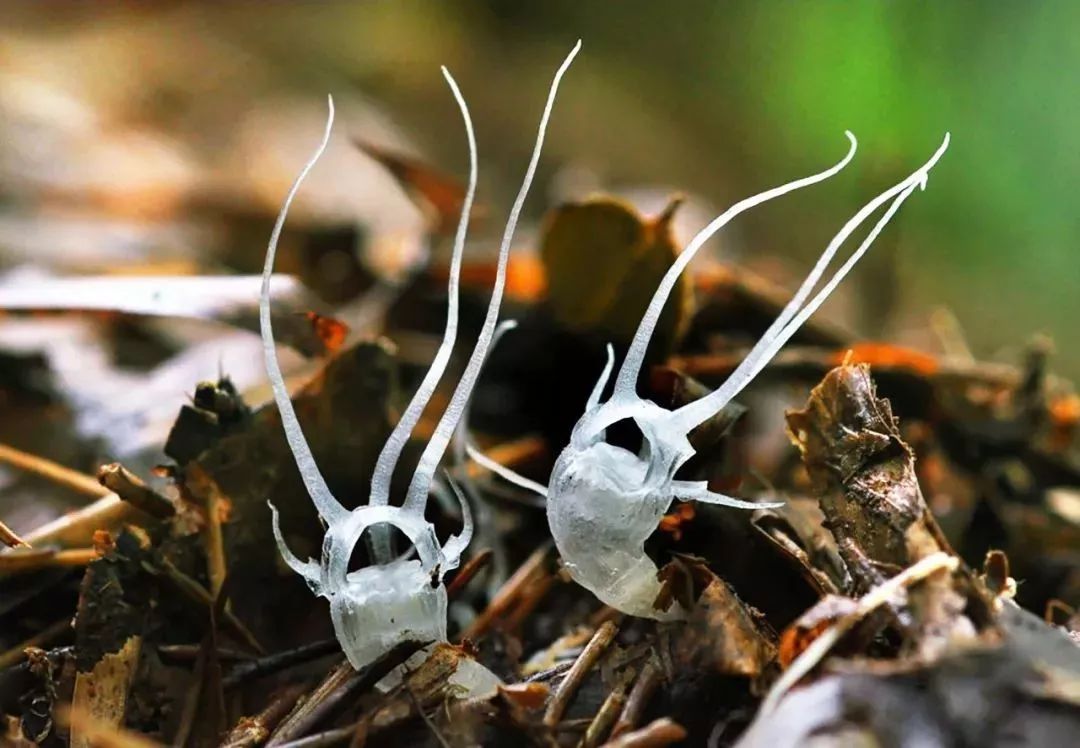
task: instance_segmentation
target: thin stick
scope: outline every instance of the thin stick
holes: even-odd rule
[[[447,594],[450,599],[454,599],[476,575],[490,563],[494,555],[492,549],[485,549],[471,558],[457,573],[447,587]]]
[[[357,724],[345,727],[332,729],[287,742],[276,744],[277,748],[325,748],[346,743],[352,739],[357,728]]]
[[[405,690],[417,713],[440,745],[444,748],[452,748],[447,740],[439,731],[437,727],[431,719],[426,713],[413,692],[406,688]]]
[[[570,670],[561,682],[549,704],[543,718],[543,724],[550,728],[558,724],[570,702],[586,676],[613,641],[619,629],[613,622],[609,621],[602,624],[582,651]]]
[[[158,645],[157,650],[163,659],[171,663],[187,663],[194,662],[203,648],[201,644],[175,644],[173,645]],[[218,647],[216,653],[217,658],[221,661],[235,662],[240,661],[245,662],[253,660],[251,653],[225,647]]]
[[[535,435],[528,435],[523,437],[498,444],[484,451],[486,457],[506,467],[513,467],[518,464],[543,457],[547,450],[546,444],[542,437]],[[473,457],[466,464],[465,471],[467,476],[474,479],[480,477],[488,471],[485,467],[478,463]]]
[[[175,514],[175,508],[170,500],[151,488],[140,478],[119,463],[110,463],[100,467],[98,471],[98,479],[101,485],[117,495],[122,499],[150,515],[162,519],[167,519]]]
[[[626,682],[620,682],[607,696],[586,730],[585,734],[579,744],[579,748],[594,748],[598,746],[611,729],[617,718],[624,708],[626,700]],[[629,674],[633,676],[632,669]]]
[[[94,532],[100,529],[110,529],[135,515],[136,509],[113,493],[109,492],[105,496],[84,507],[59,517],[24,535],[24,540],[33,547],[54,544],[65,546],[82,546],[92,542]]]
[[[626,734],[605,744],[603,748],[658,748],[682,741],[687,737],[687,731],[680,725],[669,718],[665,717],[653,721],[642,729]]]
[[[548,573],[542,573],[527,584],[518,597],[516,604],[512,612],[505,616],[500,626],[503,630],[511,632],[518,631],[533,613],[556,582],[556,578]]]
[[[249,748],[263,743],[269,737],[270,733],[292,708],[307,688],[303,685],[291,685],[280,690],[260,712],[252,717],[242,717],[222,742],[221,748]]]
[[[52,624],[43,630],[14,646],[10,649],[0,654],[0,670],[16,665],[24,659],[26,649],[43,646],[52,642],[71,630],[71,618],[65,618]]]
[[[227,567],[221,521],[221,513],[224,499],[215,480],[204,470],[196,464],[187,469],[187,484],[190,490],[202,503],[206,518],[202,534],[207,558],[207,573],[210,584],[210,592],[215,598],[219,593],[227,575]]]
[[[200,603],[209,608],[214,605],[215,599],[208,590],[191,577],[185,574],[167,560],[163,560],[158,570],[164,572],[164,577],[169,581],[183,594],[193,601]],[[221,614],[220,619],[223,625],[227,628],[242,642],[259,654],[264,654],[265,650],[247,627],[233,613],[226,609]]]
[[[19,547],[30,547],[29,544],[12,530],[4,523],[0,521],[0,542],[10,547],[18,548]]]
[[[460,636],[461,640],[477,638],[487,632],[495,621],[505,614],[517,600],[524,589],[537,575],[541,573],[553,546],[550,541],[544,544],[531,554],[497,592],[487,607],[469,626]]]
[[[267,746],[277,746],[288,743],[308,731],[329,715],[340,703],[378,682],[425,645],[415,642],[405,642],[398,645],[366,667],[356,672],[347,661],[343,661],[329,673],[323,682],[277,727]]]
[[[24,573],[48,568],[83,567],[100,557],[95,548],[82,548],[66,550],[19,550],[0,554],[0,573]]]
[[[0,461],[24,471],[32,473],[75,491],[94,498],[99,498],[112,494],[109,490],[100,485],[93,477],[46,459],[23,451],[5,444],[0,444]]]
[[[627,699],[626,704],[611,734],[613,740],[631,731],[640,721],[651,698],[661,683],[662,675],[656,664],[650,661],[644,666]]]
[[[341,647],[336,637],[311,643],[283,652],[274,653],[262,658],[251,660],[238,664],[223,681],[223,686],[227,689],[240,685],[247,680],[261,677],[278,672],[301,663],[308,662],[340,651]]]

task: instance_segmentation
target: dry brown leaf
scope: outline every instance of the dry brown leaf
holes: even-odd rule
[[[671,220],[682,199],[674,198],[660,215],[652,219],[643,217],[630,205],[609,197],[600,197],[560,206],[547,218],[541,242],[541,256],[547,272],[549,299],[556,319],[567,328],[599,334],[615,341],[628,341],[632,336],[658,284],[678,254],[671,228]],[[692,312],[692,283],[680,277],[658,325],[654,339],[667,350],[684,331]]]

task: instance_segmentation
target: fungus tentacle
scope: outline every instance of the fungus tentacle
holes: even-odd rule
[[[445,479],[460,504],[463,524],[461,532],[450,537],[443,546],[444,564],[442,569],[443,573],[457,567],[461,557],[468,546],[473,536],[475,528],[470,504],[461,489],[448,473]]]
[[[525,477],[510,468],[502,465],[480,451],[472,443],[466,443],[465,448],[467,453],[472,460],[485,469],[497,475],[512,484],[532,492],[542,497],[547,497],[547,487],[540,483]]]
[[[706,482],[674,479],[678,470],[695,451],[688,439],[689,431],[716,413],[750,382],[832,292],[865,253],[909,196],[927,183],[928,173],[948,148],[948,136],[929,161],[903,181],[872,200],[844,225],[827,247],[796,294],[729,379],[714,392],[673,412],[637,396],[635,386],[644,352],[671,285],[709,232],[723,225],[735,207],[700,233],[672,266],[652,300],[617,379],[613,395],[602,405],[594,394],[553,469],[548,492],[547,513],[552,534],[570,576],[604,602],[628,614],[661,619],[678,618],[686,613],[680,608],[658,611],[653,605],[662,591],[655,564],[646,554],[643,545],[675,498],[752,509],[778,505],[744,501],[709,491]],[[885,210],[855,251],[814,296],[810,297],[839,248],[863,223],[885,206]],[[640,455],[604,442],[604,428],[623,419],[633,419],[645,439]],[[735,206],[759,204],[765,199],[760,195]],[[832,174],[849,161],[850,156],[824,175]]]
[[[478,156],[473,125],[467,105],[454,78],[445,66],[442,72],[461,113],[467,136],[469,155],[469,180],[455,236],[449,270],[447,316],[443,337],[428,371],[379,454],[372,480],[370,504],[388,504],[392,474],[403,449],[444,373],[454,346],[458,329],[460,276],[464,247],[477,184]]]
[[[320,571],[319,564],[313,560],[303,561],[294,555],[285,540],[280,528],[280,519],[278,510],[272,503],[267,501],[272,517],[272,530],[279,552],[286,564],[296,573],[303,577],[315,594],[320,594],[321,587],[320,582]]]
[[[421,456],[408,490],[404,505],[407,510],[422,514],[436,469],[456,429],[488,351],[496,325],[504,289],[510,246],[526,198],[535,174],[558,88],[564,74],[581,48],[580,39],[555,73],[541,119],[532,155],[522,185],[511,209],[500,246],[495,282],[480,335],[460,381]]]
[[[440,545],[434,526],[424,517],[424,506],[436,467],[460,419],[491,345],[513,322],[495,328],[503,291],[510,241],[535,170],[559,80],[580,47],[580,42],[558,71],[545,108],[534,153],[521,191],[513,207],[500,250],[499,270],[480,338],[470,357],[463,375],[412,480],[406,500],[401,506],[390,505],[388,496],[392,474],[403,448],[447,366],[457,334],[460,272],[468,222],[476,186],[477,158],[475,140],[467,107],[449,71],[442,70],[465,120],[470,152],[470,181],[454,244],[449,281],[447,322],[442,341],[431,366],[379,456],[369,502],[347,512],[329,492],[301,432],[277,362],[269,313],[269,281],[278,239],[290,205],[302,181],[326,147],[333,118],[333,104],[322,142],[288,193],[269,241],[260,302],[260,321],[267,368],[288,440],[308,492],[327,525],[319,562],[299,560],[288,548],[280,530],[277,510],[271,506],[273,534],[286,565],[305,578],[315,593],[328,599],[334,631],[350,663],[358,670],[406,639],[423,642],[446,641],[447,593],[442,576],[457,565],[475,530],[471,508],[451,481],[462,507],[462,530]],[[371,540],[373,563],[354,570],[348,569],[356,546],[364,536]],[[391,558],[388,529],[395,528],[409,538],[412,550],[397,558]]]
[[[850,219],[834,237],[797,293],[743,361],[721,386],[710,394],[675,411],[671,420],[671,427],[687,432],[711,417],[747,386],[829,296],[868,250],[878,236],[906,200],[917,189],[925,189],[930,169],[937,163],[949,145],[950,138],[947,133],[942,143],[929,160],[903,181],[871,200]],[[862,223],[890,200],[891,204],[859,246],[814,297],[803,306],[804,301],[821,276],[826,266],[839,249]]]
[[[304,180],[323,154],[329,142],[334,119],[333,97],[328,96],[328,114],[322,140],[291,186],[279,212],[269,240],[263,272],[259,307],[260,325],[265,365],[286,438],[306,489],[320,516],[328,523],[336,522],[347,515],[347,511],[332,495],[315,461],[298,420],[278,362],[270,315],[270,283],[278,242],[291,204]]]
[[[466,455],[482,467],[513,484],[535,493],[542,497],[546,497],[546,487],[539,483],[525,477],[502,465],[480,451],[469,436],[468,417],[467,407],[459,423],[453,439],[457,462],[462,463]],[[505,333],[516,328],[518,323],[514,320],[507,320],[500,323],[495,331],[489,353],[496,347],[499,341]]]
[[[405,410],[402,414],[379,454],[373,473],[369,504],[384,505],[388,503],[392,476],[405,446],[447,367],[457,336],[459,316],[460,274],[465,243],[477,184],[478,154],[473,125],[468,107],[452,74],[444,65],[441,70],[457,104],[465,127],[469,154],[469,173],[468,184],[454,240],[449,271],[447,313],[443,337],[429,368]],[[370,547],[377,562],[384,563],[388,561],[392,553],[389,533],[385,527],[376,527],[370,532]]]
[[[472,446],[470,435],[470,403],[460,421],[451,444],[453,462],[461,471],[457,486],[452,489],[460,489],[459,501],[469,501],[475,513],[473,534],[482,547],[490,549],[493,555],[490,572],[487,576],[487,590],[492,596],[505,581],[508,575],[507,549],[503,534],[497,526],[495,512],[478,489],[466,466],[468,448]],[[497,326],[489,353],[489,358],[506,333],[518,327],[516,320],[505,320]],[[449,556],[451,551],[448,547],[446,552]]]
[[[637,379],[651,338],[667,300],[679,277],[706,241],[741,213],[793,191],[825,181],[841,171],[853,158],[857,149],[857,142],[852,132],[846,132],[850,145],[847,154],[833,166],[823,171],[779,186],[740,201],[716,218],[697,234],[678,256],[661,281],[641,321],[622,364],[615,383],[615,399],[635,396]]]
[[[705,481],[693,481],[673,480],[671,483],[672,495],[681,500],[722,505],[736,508],[756,510],[756,509],[775,508],[783,506],[784,502],[760,502],[743,500],[710,491]]]
[[[609,379],[614,365],[614,349],[611,343],[606,344],[606,360],[605,365],[586,403],[586,412],[591,411],[600,405],[601,397]]]

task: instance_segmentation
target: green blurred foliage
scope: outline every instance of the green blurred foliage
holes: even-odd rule
[[[361,81],[413,114],[409,125],[424,139],[420,113],[441,95],[429,65],[445,62],[459,72],[476,111],[482,151],[499,153],[498,164],[514,164],[528,147],[544,81],[563,52],[580,36],[585,50],[568,80],[554,122],[548,159],[579,159],[616,181],[661,183],[698,192],[719,204],[831,163],[844,149],[844,129],[860,136],[859,160],[838,183],[798,195],[747,219],[746,235],[765,250],[811,257],[858,204],[925,159],[948,130],[953,147],[932,175],[927,193],[913,198],[895,223],[897,255],[856,276],[856,284],[896,283],[887,295],[899,300],[898,320],[923,319],[935,305],[953,309],[978,355],[1011,357],[1037,331],[1049,332],[1058,343],[1058,368],[1080,374],[1080,347],[1073,346],[1072,321],[1080,312],[1080,224],[1071,201],[1080,188],[1080,136],[1075,132],[1080,99],[1072,89],[1080,67],[1080,6],[1074,3],[823,1],[719,2],[715,0],[525,3],[506,1],[473,3],[401,2],[341,6],[334,10],[336,43],[316,33],[319,46],[330,42],[338,55],[363,57]],[[516,178],[510,165],[500,179]]]
[[[860,137],[860,156],[842,177],[739,219],[738,234],[752,250],[809,260],[861,203],[921,163],[950,130],[953,146],[932,175],[928,192],[909,201],[878,249],[851,281],[865,292],[863,328],[875,335],[919,324],[936,305],[954,310],[977,355],[1011,358],[1035,332],[1049,332],[1058,343],[1057,369],[1080,375],[1080,346],[1073,346],[1072,321],[1080,312],[1080,225],[1071,201],[1080,188],[1080,139],[1075,128],[1080,101],[1073,88],[1080,65],[1080,4],[1073,2],[1004,2],[885,0],[686,0],[676,3],[636,0],[615,2],[386,0],[361,2],[127,5],[113,10],[168,25],[178,18],[201,18],[196,33],[231,38],[275,66],[282,84],[307,93],[350,90],[378,99],[439,164],[454,170],[463,162],[461,128],[436,66],[447,63],[461,82],[477,124],[486,199],[498,206],[512,195],[534,135],[535,122],[551,72],[578,36],[585,49],[565,82],[552,124],[539,184],[561,164],[584,163],[611,185],[662,184],[701,195],[718,206],[831,163],[845,151],[844,129]],[[535,218],[545,202],[538,196],[528,206]]]

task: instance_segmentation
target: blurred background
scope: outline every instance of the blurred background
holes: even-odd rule
[[[537,117],[553,70],[579,36],[585,48],[564,82],[515,254],[528,257],[541,216],[558,202],[602,191],[625,197],[654,215],[674,192],[689,196],[674,228],[680,242],[733,201],[835,162],[846,149],[845,128],[859,136],[860,154],[841,177],[746,214],[712,243],[713,256],[750,265],[790,289],[832,235],[862,203],[918,167],[950,131],[953,145],[931,176],[929,190],[912,198],[835,302],[823,311],[866,335],[940,350],[931,319],[942,319],[978,358],[1014,362],[1036,332],[1056,340],[1055,371],[1080,375],[1080,350],[1071,344],[1073,321],[1080,309],[1080,221],[1071,203],[1080,179],[1072,73],[1080,64],[1077,9],[1072,4],[689,2],[446,2],[407,0],[398,2],[242,3],[5,3],[0,14],[0,263],[5,288],[33,289],[39,275],[257,273],[278,202],[322,130],[327,91],[336,97],[340,116],[332,147],[299,198],[289,226],[303,241],[283,244],[278,270],[297,274],[333,312],[364,297],[373,277],[392,277],[424,250],[432,222],[377,154],[401,154],[462,181],[467,161],[459,115],[438,69],[444,63],[454,72],[471,107],[480,146],[480,195],[486,218],[477,222],[471,257],[490,253],[532,147]],[[167,402],[134,399],[131,379],[114,379],[101,391],[83,349],[67,368],[67,380],[100,401],[123,399],[129,411],[159,405],[172,414],[189,383],[214,371],[177,374]],[[216,363],[245,384],[262,379],[255,337],[245,333],[241,344],[215,350]],[[0,325],[3,350],[24,353],[65,343],[19,318]],[[169,360],[157,338],[147,343],[144,364]],[[205,332],[169,329],[184,351]]]

